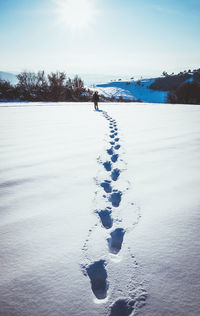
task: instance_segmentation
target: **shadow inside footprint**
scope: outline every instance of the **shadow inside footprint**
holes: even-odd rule
[[[114,150],[118,150],[120,147],[119,143],[118,146],[117,144],[114,148],[116,149]]]
[[[112,162],[115,163],[118,159],[119,155],[117,154],[113,154],[111,158]]]
[[[111,141],[110,144],[113,145],[116,143],[113,141]]]
[[[118,178],[120,174],[120,170],[117,168],[113,170],[111,176],[111,177],[113,181],[117,181]]]
[[[111,216],[112,211],[110,210],[112,209],[108,207],[104,210],[97,211],[98,214],[101,220],[102,224],[104,228],[109,229],[111,228],[113,224],[113,220]]]
[[[114,190],[113,190],[114,192],[110,195],[109,200],[112,204],[114,207],[119,207],[120,201],[121,203],[121,199],[122,193],[120,191]]]
[[[118,254],[118,253],[121,249],[125,232],[125,230],[121,228],[116,228],[110,235],[111,237],[107,239],[109,250],[112,254]]]
[[[126,299],[119,299],[112,305],[110,314],[108,315],[111,316],[127,316],[131,315],[132,311],[133,311],[135,302],[134,300]]]
[[[113,155],[113,148],[109,148],[111,149],[107,149],[107,152],[109,155]]]
[[[100,187],[104,187],[103,188],[106,193],[111,193],[112,192],[112,188],[110,184],[112,182],[108,180],[106,180],[100,184],[102,186]]]
[[[107,171],[111,171],[112,167],[111,162],[109,161],[105,162],[104,161],[103,165],[106,170]]]
[[[105,299],[107,295],[108,286],[107,277],[107,272],[105,268],[105,264],[106,265],[104,260],[100,260],[95,262],[86,268],[86,270],[91,282],[91,287],[94,294],[98,299]]]
[[[111,137],[109,138],[114,138],[116,136],[113,134],[109,136]]]
[[[119,138],[115,138],[115,142],[118,142],[119,140]]]

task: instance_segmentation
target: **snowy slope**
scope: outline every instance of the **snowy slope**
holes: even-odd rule
[[[0,79],[5,80],[11,82],[11,84],[16,84],[18,80],[17,79],[16,75],[11,73],[7,72],[0,71]]]
[[[200,108],[196,106],[139,104],[102,104],[103,112],[94,112],[92,104],[75,103],[47,104],[43,103],[13,104],[2,103],[0,107],[1,132],[0,137],[1,200],[0,225],[0,315],[5,316],[49,315],[82,316],[107,316],[142,315],[149,316],[172,315],[200,315],[199,293],[200,289],[199,264],[199,211],[200,203],[199,194],[200,176],[198,171],[200,166],[199,151]]]
[[[128,82],[123,81],[111,82],[104,84],[99,84],[93,89],[96,90],[101,94],[105,95],[106,97],[110,97],[114,96],[116,98],[122,97],[125,99],[138,100],[139,98],[142,102],[159,103],[165,103],[166,101],[167,96],[167,92],[163,91],[158,91],[152,90],[148,88],[149,86],[155,79],[142,79],[144,80],[140,80],[140,84],[138,84],[138,81],[126,81]]]

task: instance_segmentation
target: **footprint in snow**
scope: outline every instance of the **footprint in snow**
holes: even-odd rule
[[[117,150],[121,147],[120,146],[119,144],[115,146],[114,149]]]
[[[134,309],[135,302],[134,300],[121,298],[122,299],[118,299],[111,307],[111,310],[109,316],[127,316],[131,315]]]
[[[107,153],[110,155],[113,155],[113,148],[112,147],[109,149],[107,149]]]
[[[104,210],[97,211],[98,214],[101,220],[102,224],[104,228],[109,229],[111,228],[113,224],[113,220],[111,216],[112,211],[110,207],[108,207]]]
[[[120,174],[120,170],[117,168],[113,170],[111,174],[111,177],[113,181],[117,181],[118,178]]]
[[[116,228],[110,235],[111,237],[107,239],[109,250],[112,254],[118,254],[121,249],[125,232],[125,230],[121,228]]]
[[[119,141],[119,138],[116,138],[114,139],[116,143],[117,142]]]
[[[113,154],[111,158],[112,162],[115,163],[118,159],[119,155],[117,154]]]
[[[112,167],[112,165],[110,161],[107,161],[103,163],[103,165],[106,170],[107,171],[111,171]]]
[[[100,260],[93,263],[86,268],[87,275],[89,276],[91,283],[91,287],[93,292],[97,299],[105,299],[107,295],[107,291],[109,286],[107,279],[107,272],[105,268],[106,264],[104,260]]]
[[[117,190],[113,190],[113,193],[110,195],[109,200],[112,204],[114,207],[119,207],[120,201],[121,203],[121,198],[122,194],[121,192]]]
[[[102,186],[100,187],[104,187],[103,188],[106,193],[111,193],[112,192],[112,188],[110,184],[112,182],[108,180],[106,180],[100,184]]]

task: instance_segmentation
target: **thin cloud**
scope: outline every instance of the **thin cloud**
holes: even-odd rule
[[[172,9],[167,8],[159,5],[152,5],[150,6],[149,7],[149,8],[154,9],[156,11],[171,15],[182,16],[183,16],[183,14],[180,10]]]

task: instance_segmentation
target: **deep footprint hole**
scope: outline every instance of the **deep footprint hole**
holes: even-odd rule
[[[114,163],[118,160],[119,156],[118,154],[113,154],[111,158],[112,162]]]
[[[114,190],[114,192],[110,195],[109,200],[112,204],[114,207],[119,207],[121,200],[122,193],[120,191]]]
[[[112,165],[110,161],[107,161],[103,163],[103,165],[106,170],[107,171],[111,171],[112,167]]]
[[[112,147],[108,149],[107,148],[107,152],[109,155],[113,155],[113,148]]]
[[[112,188],[110,183],[112,182],[110,181],[106,180],[100,184],[102,186],[100,187],[104,187],[103,188],[106,193],[111,193],[112,192]]]
[[[134,309],[135,301],[128,299],[119,299],[112,305],[110,315],[108,316],[130,316]]]
[[[113,181],[117,181],[120,175],[120,170],[117,168],[113,170],[111,174],[111,177]]]
[[[105,299],[107,295],[107,292],[109,284],[108,285],[107,278],[107,272],[105,268],[106,264],[104,260],[100,260],[95,262],[86,268],[87,274],[89,276],[91,283],[91,287],[94,294],[98,299]]]
[[[102,224],[104,228],[109,229],[113,226],[113,220],[111,216],[112,212],[111,208],[107,208],[104,210],[97,211],[98,214],[100,218]]]
[[[120,149],[120,145],[119,144],[114,147],[115,150],[119,150]]]
[[[117,228],[109,235],[112,236],[107,239],[109,250],[112,254],[118,254],[121,249],[125,232],[126,231],[122,228]]]

